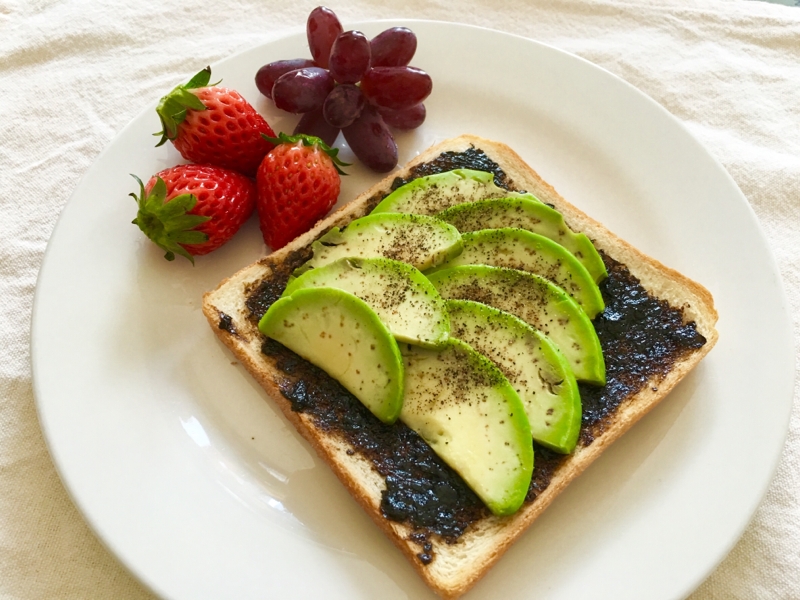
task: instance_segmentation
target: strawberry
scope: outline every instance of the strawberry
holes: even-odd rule
[[[209,85],[211,71],[208,67],[194,76],[188,83],[178,86],[160,100],[156,110],[162,123],[162,131],[156,134],[162,136],[157,146],[162,145],[169,139],[184,158],[192,162],[213,165],[237,171],[250,176],[254,175],[263,157],[273,146],[264,136],[274,137],[274,132],[263,117],[236,90],[220,87],[215,84]]]
[[[182,255],[194,263],[194,256],[207,254],[223,245],[233,236],[254,211],[256,200],[256,189],[252,180],[239,173],[213,166],[192,164],[173,167],[162,171],[153,176],[145,186],[139,178],[134,175],[140,186],[140,195],[130,194],[137,201],[139,209],[137,216],[133,221],[150,239],[166,252],[166,260],[173,260],[176,254]]]
[[[300,134],[291,136],[281,132],[278,138],[270,140],[276,145],[263,159],[256,175],[258,195],[257,205],[261,230],[266,244],[275,250],[282,247],[294,238],[308,230],[333,207],[337,200],[340,189],[340,166],[348,166],[337,157],[338,149],[332,149],[319,138]]]

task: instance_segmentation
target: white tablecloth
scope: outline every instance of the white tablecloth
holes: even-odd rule
[[[287,32],[301,30],[314,2],[283,3],[248,0],[131,0],[104,3],[85,0],[0,0],[0,331],[0,488],[0,597],[29,600],[89,598],[141,599],[151,596],[97,540],[71,502],[51,462],[38,422],[32,389],[29,338],[31,306],[39,266],[56,220],[77,182],[103,148],[144,107],[199,67]],[[753,207],[777,258],[794,316],[795,335],[800,327],[800,8],[751,1],[599,0],[560,2],[541,0],[409,0],[402,4],[386,0],[351,0],[332,6],[343,22],[385,18],[425,18],[486,26],[536,39],[579,55],[615,73],[648,94],[683,122],[728,170]],[[740,542],[691,599],[800,598],[800,413],[796,402],[785,450],[770,488]]]

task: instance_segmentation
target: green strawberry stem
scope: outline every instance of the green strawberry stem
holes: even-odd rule
[[[156,182],[148,195],[142,182],[137,176],[132,174],[139,184],[140,190],[139,197],[134,193],[128,194],[136,200],[139,208],[136,218],[132,221],[155,243],[166,252],[165,258],[170,261],[174,260],[176,254],[183,256],[194,264],[194,257],[180,244],[200,244],[208,241],[208,234],[193,229],[210,219],[210,217],[187,214],[197,203],[197,198],[192,194],[182,194],[166,202],[167,191],[165,182],[160,177],[156,177]]]
[[[162,130],[153,135],[162,136],[156,147],[160,146],[168,140],[173,140],[177,137],[179,125],[185,120],[188,109],[202,111],[207,109],[201,101],[191,90],[209,86],[211,71],[209,66],[194,75],[186,84],[179,85],[161,99],[156,109],[162,125]],[[212,86],[220,82],[215,82]]]
[[[283,144],[295,144],[300,141],[306,146],[317,146],[326,154],[331,158],[339,175],[348,175],[340,167],[350,166],[350,163],[345,163],[338,157],[339,149],[328,146],[323,140],[318,137],[304,134],[289,135],[281,131],[277,137],[271,137],[261,133],[262,137],[271,143],[276,146]]]

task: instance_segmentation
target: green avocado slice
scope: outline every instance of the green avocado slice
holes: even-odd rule
[[[559,453],[570,453],[575,448],[580,431],[582,411],[580,394],[576,380],[567,360],[549,338],[511,314],[480,303],[466,300],[449,300],[446,305],[451,316],[451,335],[465,342],[492,361],[503,372],[522,400],[530,424],[532,437],[537,442]]]
[[[488,172],[466,169],[455,169],[455,170],[417,178],[398,188],[382,200],[373,210],[371,214],[384,213],[409,213],[425,215],[434,215],[453,205],[489,198],[513,196],[517,194],[497,186],[494,182],[494,175]]]
[[[272,304],[259,323],[259,329],[264,335],[277,341],[323,370],[339,382],[357,398],[378,418],[385,423],[391,424],[398,418],[402,406],[404,385],[403,364],[398,345],[391,333],[375,313],[364,301],[349,293],[334,288],[310,288],[296,290],[292,295],[280,298]]]
[[[511,313],[546,335],[555,343],[568,360],[577,380],[600,385],[605,384],[605,365],[601,346],[592,322],[577,302],[555,285],[538,275],[517,270],[481,265],[471,265],[452,268],[432,273],[429,278],[444,299],[473,300]]]
[[[429,280],[418,270],[409,264],[385,258],[342,258],[326,265],[308,271],[291,281],[285,289],[283,296],[290,296],[298,290],[313,287],[330,287],[344,290],[360,298],[368,304],[389,329],[398,341],[432,347],[441,346],[449,337],[450,323],[444,301]]]
[[[313,257],[293,273],[296,277],[313,268],[317,268],[341,258],[350,257],[370,258],[383,257],[408,263],[422,271],[446,261],[461,252],[462,246],[460,233],[451,225],[431,216],[394,213],[380,213],[368,215],[350,222],[342,231],[336,226],[312,244]]]
[[[406,391],[400,419],[423,438],[438,455],[455,470],[495,515],[507,515],[517,511],[524,501],[531,481],[534,457],[529,424],[519,396],[494,364],[462,341],[450,338],[443,349],[435,350],[412,346],[403,346]]]
[[[544,236],[521,229],[511,228],[485,229],[462,234],[464,248],[462,253],[436,268],[439,270],[464,265],[482,264],[516,269],[537,274],[554,283],[564,290],[578,302],[591,319],[604,310],[604,303],[600,290],[584,266],[562,246]]]
[[[529,194],[524,194],[517,197],[509,197],[481,200],[475,202],[453,206],[435,216],[453,225],[462,233],[484,229],[511,227],[523,229],[548,237],[568,250],[585,266],[596,283],[603,281],[607,276],[607,269],[593,243],[585,234],[573,232],[565,222],[562,214]]]

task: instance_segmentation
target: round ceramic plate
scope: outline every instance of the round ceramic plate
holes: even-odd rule
[[[467,132],[508,143],[567,199],[639,248],[711,289],[720,315],[718,345],[669,397],[575,481],[474,589],[470,598],[678,599],[700,583],[739,538],[769,483],[783,444],[792,399],[793,355],[790,320],[775,264],[747,202],[725,171],[672,116],[636,89],[584,60],[529,40],[484,29],[433,22],[408,22],[420,39],[413,64],[430,72],[434,82],[427,122],[416,131],[398,136],[402,163],[435,142]],[[180,258],[171,263],[131,225],[136,205],[125,195],[137,189],[130,172],[144,177],[180,161],[172,147],[153,148],[152,132],[159,128],[152,104],[120,134],[91,167],[64,210],[48,248],[37,287],[32,337],[35,390],[43,431],[65,485],[96,534],[131,571],[158,594],[171,599],[266,598],[423,598],[432,596],[403,557],[379,531],[211,331],[200,311],[202,293],[265,252],[254,220],[226,247],[192,265]],[[263,63],[307,54],[304,36],[297,33],[216,64],[213,75],[251,99],[277,130],[291,130],[296,118],[278,113],[256,92],[252,77]],[[348,200],[380,178],[355,165],[345,179],[341,199]],[[387,23],[356,23],[369,37],[388,27]]]

